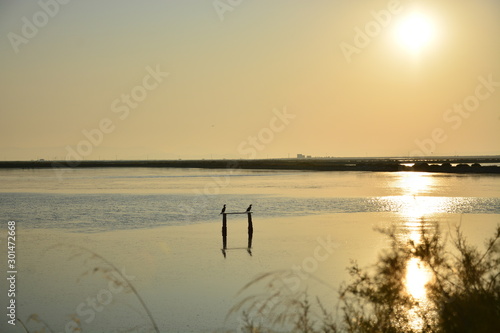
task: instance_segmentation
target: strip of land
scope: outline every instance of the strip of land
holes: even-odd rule
[[[201,160],[93,160],[71,161],[49,161],[45,160],[29,161],[0,161],[0,168],[8,169],[69,168],[134,168],[138,167],[145,168],[190,168],[223,169],[290,170],[344,171],[384,171],[388,172],[401,171],[409,171],[455,173],[479,173],[500,174],[500,156],[468,156],[466,157],[431,157],[407,158],[403,157],[397,158],[309,158],[265,159],[233,159]]]

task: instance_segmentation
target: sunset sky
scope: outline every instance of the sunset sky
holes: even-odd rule
[[[0,0],[0,160],[63,159],[151,159],[295,157],[297,153],[316,156],[496,155],[500,154],[500,0],[387,1],[305,0],[144,0],[138,1]]]

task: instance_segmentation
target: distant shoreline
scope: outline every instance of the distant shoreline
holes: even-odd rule
[[[219,169],[244,169],[267,170],[297,170],[320,171],[375,171],[384,172],[407,171],[454,173],[477,173],[500,174],[500,156],[472,157],[398,158],[303,158],[271,159],[257,159],[253,160],[245,159],[199,160],[110,160],[56,161],[48,161],[44,160],[32,161],[0,161],[0,169],[36,169],[59,168],[188,168]],[[491,164],[486,166],[480,164]]]

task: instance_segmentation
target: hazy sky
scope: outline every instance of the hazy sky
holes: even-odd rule
[[[450,155],[461,154],[500,154],[500,0],[393,1],[301,0],[119,0],[39,0],[0,0],[0,159],[13,160],[83,158],[87,159],[238,158],[295,157],[297,153],[316,156],[380,156],[418,154]]]

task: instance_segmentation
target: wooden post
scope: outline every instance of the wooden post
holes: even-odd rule
[[[227,235],[227,218],[225,213],[223,214],[221,215],[223,215],[222,224],[222,234],[225,238]]]
[[[226,258],[227,242],[227,215],[230,214],[247,214],[248,220],[248,242],[247,251],[251,256],[252,254],[251,250],[252,246],[253,234],[253,229],[252,212],[251,212],[245,211],[247,212],[233,212],[225,213],[227,212],[222,213],[222,230],[223,248],[221,249],[225,259]]]
[[[227,239],[227,218],[225,213],[223,213],[222,226],[222,231],[223,247],[222,252],[225,259],[226,257]]]
[[[247,252],[251,255],[252,255],[251,250],[252,246],[253,232],[253,225],[251,213],[247,213],[248,219],[248,241]]]
[[[247,213],[248,217],[248,235],[253,234],[253,228],[252,215],[249,211],[249,213]]]

